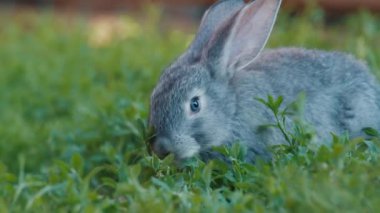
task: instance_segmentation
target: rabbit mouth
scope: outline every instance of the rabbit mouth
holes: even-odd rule
[[[190,137],[186,139],[187,140],[180,143],[177,143],[176,146],[175,155],[177,159],[183,159],[190,158],[199,153],[201,149],[201,146],[194,138]]]
[[[199,132],[192,135],[192,136],[196,142],[200,145],[206,145],[208,140],[207,134],[206,134],[202,132]]]

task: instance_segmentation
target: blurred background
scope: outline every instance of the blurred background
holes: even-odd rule
[[[17,170],[19,162],[14,160],[14,156],[25,156],[28,160],[26,167],[33,170],[50,163],[49,158],[56,158],[67,160],[78,153],[88,160],[86,166],[90,168],[109,157],[114,159],[114,151],[123,154],[135,149],[145,150],[144,145],[137,139],[136,130],[141,125],[134,122],[139,119],[145,122],[148,114],[150,94],[162,70],[185,49],[193,37],[203,13],[215,0],[147,0],[143,1],[129,0],[0,0],[0,168],[2,161],[10,170]],[[366,62],[375,75],[380,76],[380,0],[284,0],[277,22],[267,47],[296,46],[348,52]]]
[[[59,11],[84,12],[91,14],[94,13],[113,13],[136,12],[148,4],[153,4],[158,5],[166,10],[167,13],[171,15],[184,16],[188,18],[199,18],[204,10],[217,0],[144,0],[140,1],[130,0],[0,0],[1,6],[11,8],[47,8]],[[355,12],[359,10],[366,10],[374,12],[380,12],[380,0],[283,0],[283,8],[294,11],[300,11],[312,5],[322,8],[328,15],[337,16],[344,14]]]
[[[47,11],[55,14],[66,20],[72,17],[88,18],[93,25],[94,23],[100,32],[102,28],[109,33],[103,31],[103,34],[112,34],[120,25],[120,21],[115,18],[125,15],[134,17],[137,22],[144,20],[149,10],[156,9],[160,13],[157,17],[156,23],[162,27],[169,26],[188,33],[194,33],[195,29],[205,10],[218,0],[124,0],[0,0],[0,10],[5,13],[11,16],[36,12]],[[282,11],[286,11],[289,15],[296,15],[303,16],[305,11],[319,11],[325,24],[335,23],[340,21],[350,14],[354,14],[365,11],[375,15],[380,13],[380,0],[283,0],[282,7]]]
[[[147,3],[153,3],[163,5],[166,7],[182,7],[181,9],[185,10],[192,9],[197,10],[199,7],[201,10],[215,2],[215,0],[145,0],[141,1],[127,0],[54,0],[1,0],[0,3],[9,5],[43,7],[51,7],[55,9],[83,10],[102,11],[106,11],[110,12],[121,11],[127,9],[136,9]],[[368,9],[374,11],[380,11],[380,2],[377,0],[284,0],[283,3],[285,7],[296,9],[304,8],[309,2],[314,1],[324,9],[331,12],[334,11],[345,12],[354,11],[360,9]]]
[[[81,177],[93,169],[103,165],[115,165],[119,168],[138,162],[148,156],[144,142],[146,122],[149,110],[149,97],[163,69],[186,48],[193,38],[203,13],[214,0],[18,0],[0,0],[0,213],[6,204],[19,205],[22,210],[12,209],[16,212],[23,212],[24,206],[33,204],[31,197],[39,197],[45,192],[43,187],[48,186],[67,188],[70,193],[58,193],[42,197],[37,205],[44,206],[51,205],[54,210],[56,205],[83,201],[83,192],[60,184],[71,180],[73,167]],[[380,79],[380,0],[284,0],[278,18],[267,47],[292,46],[342,51],[351,54],[365,62],[373,73]],[[94,188],[103,188],[103,181],[93,182]],[[16,182],[26,180],[18,187]],[[78,187],[87,186],[78,181]],[[124,172],[117,177],[124,178]],[[352,193],[355,200],[358,193]]]
[[[110,180],[128,181],[128,174],[140,174],[127,170],[129,165],[134,165],[144,159],[149,159],[145,144],[147,119],[149,110],[149,98],[162,70],[184,51],[193,38],[203,13],[216,0],[18,0],[0,0],[0,212],[8,212],[6,207],[11,205],[10,212],[28,212],[26,208],[37,207],[46,210],[77,205],[79,212],[85,211],[82,207],[95,203],[105,207],[121,202],[127,205],[136,203],[117,196],[110,200],[104,198],[113,196],[114,185],[120,186]],[[380,0],[284,0],[278,18],[267,47],[293,46],[346,52],[365,62],[373,73],[380,79]],[[363,179],[362,174],[369,174],[363,162],[358,164],[357,180],[344,179],[347,185],[338,185],[334,170],[320,170],[331,179],[331,185],[315,185],[316,189],[321,189],[323,193],[318,199],[338,189],[352,190],[352,196],[347,199],[347,193],[341,193],[341,199],[348,202],[335,204],[338,199],[322,199],[315,204],[322,207],[331,201],[334,206],[350,208],[359,202],[367,203],[369,193],[357,190],[351,183],[362,186],[367,182],[368,191],[375,190],[370,181],[377,173]],[[297,206],[299,201],[277,202],[278,191],[274,191],[276,200],[262,195],[259,189],[257,197],[283,205]],[[156,164],[142,164],[142,171],[146,172],[146,177],[156,176]],[[102,172],[91,178],[103,165],[112,165],[117,173]],[[133,187],[126,186],[119,193],[129,194],[134,187],[141,188],[132,178]],[[150,196],[140,195],[143,207],[146,199],[156,195],[146,191]],[[339,165],[339,173],[351,175],[351,171],[342,170]],[[290,193],[298,198],[298,193],[291,188]],[[371,199],[378,201],[378,192]],[[91,192],[86,183],[91,180]],[[156,208],[146,205],[148,210]],[[61,212],[77,212],[70,210]],[[107,212],[114,212],[109,208]]]
[[[51,164],[50,158],[68,161],[79,154],[86,160],[85,168],[89,169],[106,161],[114,161],[116,156],[127,159],[145,154],[145,146],[141,141],[140,130],[148,115],[150,94],[162,70],[185,49],[193,37],[203,13],[215,0],[147,0],[143,1],[131,0],[0,0],[0,167],[15,171],[19,168],[20,160],[15,160],[15,156],[21,159],[28,159],[25,166],[26,170],[36,172]],[[376,76],[380,77],[380,0],[284,0],[277,22],[267,47],[292,46],[344,51],[354,55],[367,63]]]

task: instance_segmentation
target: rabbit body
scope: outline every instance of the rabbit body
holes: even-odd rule
[[[265,143],[261,147],[278,144],[286,143],[285,139],[279,129],[270,129],[263,131],[258,128],[262,125],[275,122],[273,113],[265,106],[252,97],[266,98],[267,94],[277,97],[284,96],[284,106],[296,99],[300,92],[304,92],[306,96],[304,115],[305,121],[314,127],[319,137],[318,142],[328,142],[331,137],[330,132],[341,134],[347,132],[352,136],[359,136],[363,127],[371,127],[380,129],[380,99],[379,86],[367,68],[362,62],[355,60],[352,56],[337,52],[329,52],[296,48],[283,48],[264,51],[255,61],[243,70],[237,72],[232,80],[236,95],[237,106],[236,115],[241,125],[235,129],[247,129],[237,138],[243,138],[248,147],[257,148],[256,143]]]
[[[295,48],[285,48],[262,51],[271,31],[281,0],[256,0],[248,4],[237,0],[221,0],[210,9],[203,18],[200,29],[194,41],[187,51],[163,72],[157,85],[152,93],[151,100],[149,123],[156,131],[152,146],[153,151],[161,158],[172,152],[178,160],[198,154],[205,159],[219,156],[210,150],[212,146],[229,145],[238,141],[246,145],[248,149],[247,161],[252,161],[258,156],[269,158],[268,146],[287,143],[279,129],[269,128],[263,130],[262,126],[275,122],[273,113],[255,98],[266,99],[266,95],[284,96],[284,105],[290,104],[302,91],[306,96],[304,118],[306,122],[314,126],[318,136],[316,140],[320,143],[329,140],[330,132],[340,134],[348,131],[352,137],[360,134],[362,128],[369,127],[380,129],[380,87],[365,65],[352,57],[343,53]],[[291,118],[287,124],[292,125]]]

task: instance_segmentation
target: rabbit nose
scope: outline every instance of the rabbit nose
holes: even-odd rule
[[[152,147],[152,149],[155,154],[161,159],[163,159],[170,154],[170,151],[166,148],[168,143],[167,144],[167,139],[163,138],[158,138],[153,142]]]

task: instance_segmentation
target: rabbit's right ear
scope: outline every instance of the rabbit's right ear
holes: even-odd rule
[[[187,50],[182,57],[183,59],[191,61],[196,60],[200,58],[205,45],[208,43],[213,34],[217,29],[221,25],[237,13],[241,9],[243,8],[245,4],[243,0],[221,0],[209,8],[206,12],[203,17],[197,34],[193,41]]]
[[[233,17],[221,24],[217,30],[215,30],[210,40],[204,48],[202,58],[205,62],[212,63],[216,66],[217,75],[222,76],[233,76],[234,72],[242,69],[251,63],[259,54],[264,47],[268,39],[276,19],[277,14],[282,0],[255,0],[247,4]]]

